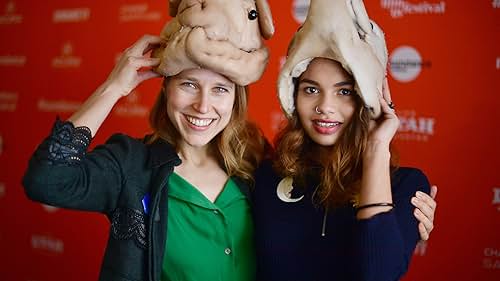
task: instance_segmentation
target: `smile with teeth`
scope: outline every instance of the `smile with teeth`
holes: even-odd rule
[[[340,125],[341,123],[336,121],[332,122],[321,120],[313,120],[314,124],[320,127],[329,128],[331,128]]]
[[[187,121],[191,124],[198,127],[206,127],[210,125],[214,120],[215,119],[209,118],[202,119],[187,115],[185,115]]]

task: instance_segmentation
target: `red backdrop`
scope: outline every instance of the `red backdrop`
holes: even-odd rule
[[[402,121],[397,137],[402,164],[421,167],[439,188],[436,227],[428,244],[417,252],[405,280],[500,280],[500,140],[499,136],[500,88],[500,1],[381,0],[365,2],[369,14],[386,32],[391,65],[389,74],[392,94]],[[20,182],[28,160],[36,145],[47,135],[56,116],[67,118],[106,78],[121,51],[133,43],[144,33],[159,34],[167,18],[167,0],[134,0],[88,1],[83,0],[13,1],[0,0],[0,268],[0,280],[44,281],[67,280],[96,280],[107,237],[108,223],[103,215],[58,209],[31,202],[25,198]],[[269,0],[277,32],[268,43],[272,55],[263,79],[251,86],[250,117],[259,123],[266,135],[271,139],[283,117],[276,97],[275,82],[289,40],[305,15],[308,0]],[[119,131],[138,137],[149,131],[147,121],[148,111],[159,89],[159,80],[146,82],[118,104],[92,143],[102,143],[111,133]]]

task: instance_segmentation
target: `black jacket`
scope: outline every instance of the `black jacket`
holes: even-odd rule
[[[121,134],[114,135],[103,145],[98,146],[91,152],[86,155],[85,151],[90,141],[90,134],[80,133],[69,123],[57,121],[50,136],[39,146],[30,160],[28,168],[23,179],[26,194],[32,200],[59,207],[100,212],[106,214],[111,223],[108,241],[102,264],[99,280],[114,281],[144,280],[155,281],[160,280],[166,237],[167,223],[168,179],[175,166],[180,164],[181,160],[170,145],[162,141],[149,145],[140,140]],[[240,179],[235,179],[244,194],[248,195],[248,187]]]

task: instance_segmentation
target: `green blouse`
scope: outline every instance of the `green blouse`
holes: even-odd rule
[[[219,196],[213,203],[209,200],[196,188],[179,175],[174,172],[169,178],[168,216],[166,250],[162,270],[162,281],[197,281],[201,280],[222,281],[253,281],[255,277],[255,254],[253,236],[254,229],[249,202],[232,179],[228,180]]]

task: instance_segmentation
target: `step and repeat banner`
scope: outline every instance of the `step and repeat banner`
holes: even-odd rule
[[[500,0],[461,1],[373,0],[365,3],[368,13],[385,30],[390,58],[389,81],[401,123],[397,137],[402,165],[419,166],[439,188],[436,227],[428,243],[419,245],[405,280],[500,280]],[[29,201],[25,196],[20,182],[30,156],[37,145],[49,132],[56,117],[68,118],[96,88],[107,78],[121,52],[146,33],[158,35],[169,17],[167,0],[118,0],[108,1],[62,0],[32,1],[24,0],[10,1],[0,0],[0,280],[41,281],[96,280],[103,254],[109,226],[104,215],[61,209]],[[272,139],[284,118],[276,97],[275,83],[289,40],[306,16],[309,0],[269,0],[276,29],[274,37],[267,41],[271,54],[270,63],[262,79],[251,86],[250,117],[258,123],[268,138]],[[113,132],[122,132],[139,137],[149,131],[147,120],[149,110],[159,90],[161,80],[155,79],[144,83],[118,103],[94,139],[93,145],[104,142]]]

